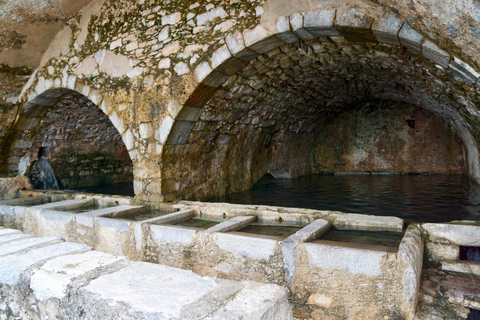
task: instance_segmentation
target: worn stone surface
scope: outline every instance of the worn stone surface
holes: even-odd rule
[[[291,311],[282,304],[288,305],[286,295],[280,287],[269,285],[235,283],[231,281],[200,277],[188,271],[157,265],[142,263],[135,264],[109,275],[104,275],[93,281],[79,292],[79,302],[85,305],[90,305],[94,308],[84,310],[87,316],[93,316],[115,314],[119,316],[148,317],[159,317],[167,319],[193,319],[210,314],[212,319],[224,319],[257,318],[273,319],[277,317],[292,319]],[[261,307],[251,295],[254,291],[264,298]],[[124,310],[127,305],[129,310]],[[228,303],[223,302],[230,299]]]
[[[462,273],[474,275],[480,277],[480,263],[475,261],[442,261],[441,264],[441,269],[445,271],[449,271]]]
[[[202,318],[219,319],[293,319],[292,312],[285,289],[275,285],[258,283],[249,281],[239,282],[198,276],[192,272],[154,264],[128,261],[123,257],[116,257],[109,254],[89,250],[87,246],[65,242],[28,248],[19,253],[9,253],[5,258],[1,256],[0,277],[0,316],[4,319],[14,318],[37,319],[87,319],[101,317],[107,319],[198,319]],[[0,250],[5,246],[0,244]]]
[[[0,199],[11,199],[19,197],[19,190],[32,189],[32,185],[28,178],[24,177],[18,177],[14,178],[0,178]]]
[[[467,319],[470,312],[469,308],[479,309],[478,301],[479,297],[478,287],[480,284],[478,279],[468,277],[464,277],[447,272],[434,269],[427,269],[422,272],[421,289],[419,296],[419,303],[415,319]]]
[[[456,245],[469,246],[480,246],[480,227],[472,225],[448,224],[434,224],[428,223],[421,226],[428,232],[430,236],[435,238],[440,239],[446,240]]]

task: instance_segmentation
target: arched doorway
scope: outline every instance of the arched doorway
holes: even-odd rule
[[[4,168],[12,174],[26,175],[30,174],[32,163],[41,157],[48,161],[52,168],[58,181],[60,188],[66,189],[87,187],[125,182],[133,185],[132,163],[121,136],[102,110],[86,97],[76,91],[58,88],[49,90],[41,94],[27,104],[19,116],[14,128],[10,141],[9,155]]]

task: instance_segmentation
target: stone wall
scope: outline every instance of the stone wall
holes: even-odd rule
[[[133,162],[134,185],[137,198],[156,200],[184,197],[199,198],[208,194],[232,192],[248,188],[266,172],[283,167],[290,159],[286,155],[304,153],[312,147],[313,137],[338,115],[370,100],[384,100],[405,103],[424,109],[445,120],[459,136],[466,150],[467,171],[472,178],[480,179],[477,139],[480,133],[478,128],[479,75],[468,54],[455,50],[414,24],[402,13],[369,1],[314,2],[270,0],[266,1],[202,2],[189,1],[175,4],[152,1],[110,1],[96,0],[84,7],[56,37],[44,55],[39,68],[13,103],[21,108],[52,87],[70,88],[87,96],[104,111],[121,135]],[[310,172],[309,161],[300,160],[290,169],[292,176]]]
[[[409,173],[465,173],[466,169],[464,149],[461,141],[446,123],[427,111],[411,106],[400,104],[380,104],[371,103],[357,111],[349,111],[335,118],[316,138],[316,142],[312,153],[313,171],[339,172],[386,172]]]

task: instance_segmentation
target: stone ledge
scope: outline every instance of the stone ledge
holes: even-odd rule
[[[426,230],[431,237],[446,240],[456,245],[467,246],[480,246],[480,226],[467,225],[453,224],[443,224],[427,223],[422,225],[423,229]]]

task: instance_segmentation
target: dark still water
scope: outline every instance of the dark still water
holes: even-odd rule
[[[73,190],[82,192],[102,194],[113,195],[129,196],[133,197],[134,193],[133,182],[121,182],[123,183],[108,184],[89,187],[82,187],[71,189]]]
[[[388,216],[396,216],[404,219],[408,222],[445,222],[455,220],[480,220],[480,187],[471,182],[466,176],[460,175],[312,175],[291,179],[276,179],[268,175],[257,182],[251,190],[204,200],[211,202],[227,202],[241,204],[251,204],[306,208],[322,210],[334,210],[344,212]]]

